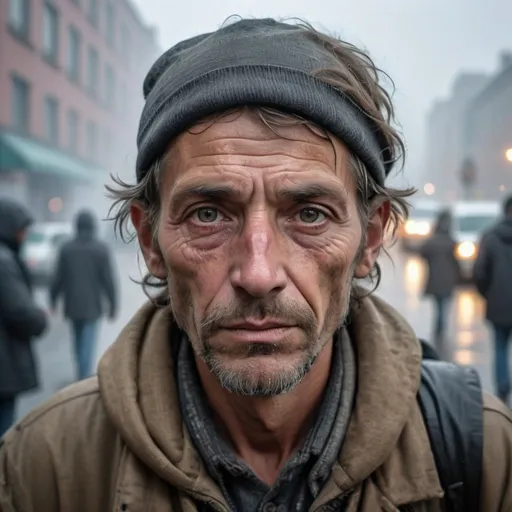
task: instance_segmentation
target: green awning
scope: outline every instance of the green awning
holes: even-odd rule
[[[71,180],[88,181],[93,181],[103,176],[103,172],[99,169],[83,162],[59,150],[47,146],[34,140],[15,134],[7,132],[0,132],[0,171],[21,170],[37,173],[49,174]]]

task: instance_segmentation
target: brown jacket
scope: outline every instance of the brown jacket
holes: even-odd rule
[[[172,366],[168,332],[172,325],[167,312],[148,305],[142,308],[101,360],[98,377],[71,386],[31,413],[5,436],[0,452],[0,511],[5,512],[100,512],[126,511],[131,512],[189,512],[197,510],[197,501],[208,502],[215,510],[227,512],[228,508],[217,485],[213,482],[194,448],[181,418]],[[331,476],[310,510],[316,511],[329,510],[324,506],[342,493],[349,496],[349,511],[374,512],[439,512],[442,493],[426,431],[416,400],[420,371],[420,347],[410,327],[396,312],[377,298],[365,299],[362,307],[353,313],[352,325],[358,364],[358,385],[355,403],[344,444]],[[512,413],[491,396],[485,396],[484,461],[481,512],[512,512]]]

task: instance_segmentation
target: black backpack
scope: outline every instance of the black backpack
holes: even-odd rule
[[[421,382],[418,398],[427,429],[441,484],[445,492],[444,504],[446,512],[480,512],[480,494],[482,467],[483,437],[483,410],[482,393],[479,376],[474,369],[461,367],[447,362],[441,361],[433,347],[421,339],[423,351]]]

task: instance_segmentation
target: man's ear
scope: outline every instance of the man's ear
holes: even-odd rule
[[[161,279],[167,278],[167,273],[163,258],[157,243],[154,238],[153,227],[149,223],[144,209],[138,202],[133,202],[130,207],[130,212],[131,220],[136,230],[139,243],[143,256],[149,271],[154,276]]]
[[[366,228],[365,239],[365,245],[361,248],[359,258],[355,268],[355,278],[363,278],[367,277],[373,268],[378,257],[382,246],[383,245],[391,209],[389,200],[386,200],[376,207],[371,215]]]

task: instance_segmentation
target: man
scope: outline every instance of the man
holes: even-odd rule
[[[494,353],[495,360],[494,369],[497,395],[507,404],[511,390],[508,359],[509,355],[509,340],[512,328],[512,195],[505,200],[503,211],[505,217],[484,235],[479,247],[479,253],[474,268],[474,280],[478,290],[487,302],[486,309],[486,317],[494,331]]]
[[[410,326],[396,311],[355,284],[356,280],[380,275],[376,261],[389,222],[396,224],[411,192],[388,188],[384,181],[403,145],[391,124],[392,106],[378,83],[374,63],[357,48],[307,28],[265,20],[245,20],[177,44],[156,62],[144,83],[145,104],[138,137],[137,184],[117,192],[120,224],[132,219],[149,272],[144,286],[157,285],[162,292],[140,310],[100,362],[98,377],[67,389],[31,415],[6,436],[0,458],[2,511],[33,512],[44,502],[45,510],[208,511],[441,511],[443,492],[418,399],[422,350]],[[486,396],[483,466],[479,501],[486,512],[512,509],[512,416],[498,401]]]
[[[115,318],[117,302],[116,290],[109,247],[95,236],[96,222],[93,214],[87,211],[80,211],[76,217],[76,236],[61,247],[53,281],[50,288],[51,309],[55,311],[58,299],[63,296],[65,316],[70,320],[74,339],[74,349],[77,367],[77,379],[81,380],[91,376],[93,369],[99,318],[105,313],[105,300],[107,304],[107,313],[110,319]]]
[[[32,296],[29,272],[20,256],[21,249],[28,229],[32,223],[32,218],[23,206],[8,199],[0,198],[0,438],[12,425],[15,418],[16,399],[21,394],[38,387],[36,366],[32,346],[33,338],[42,334],[46,327],[47,321],[45,313],[35,302]]]

